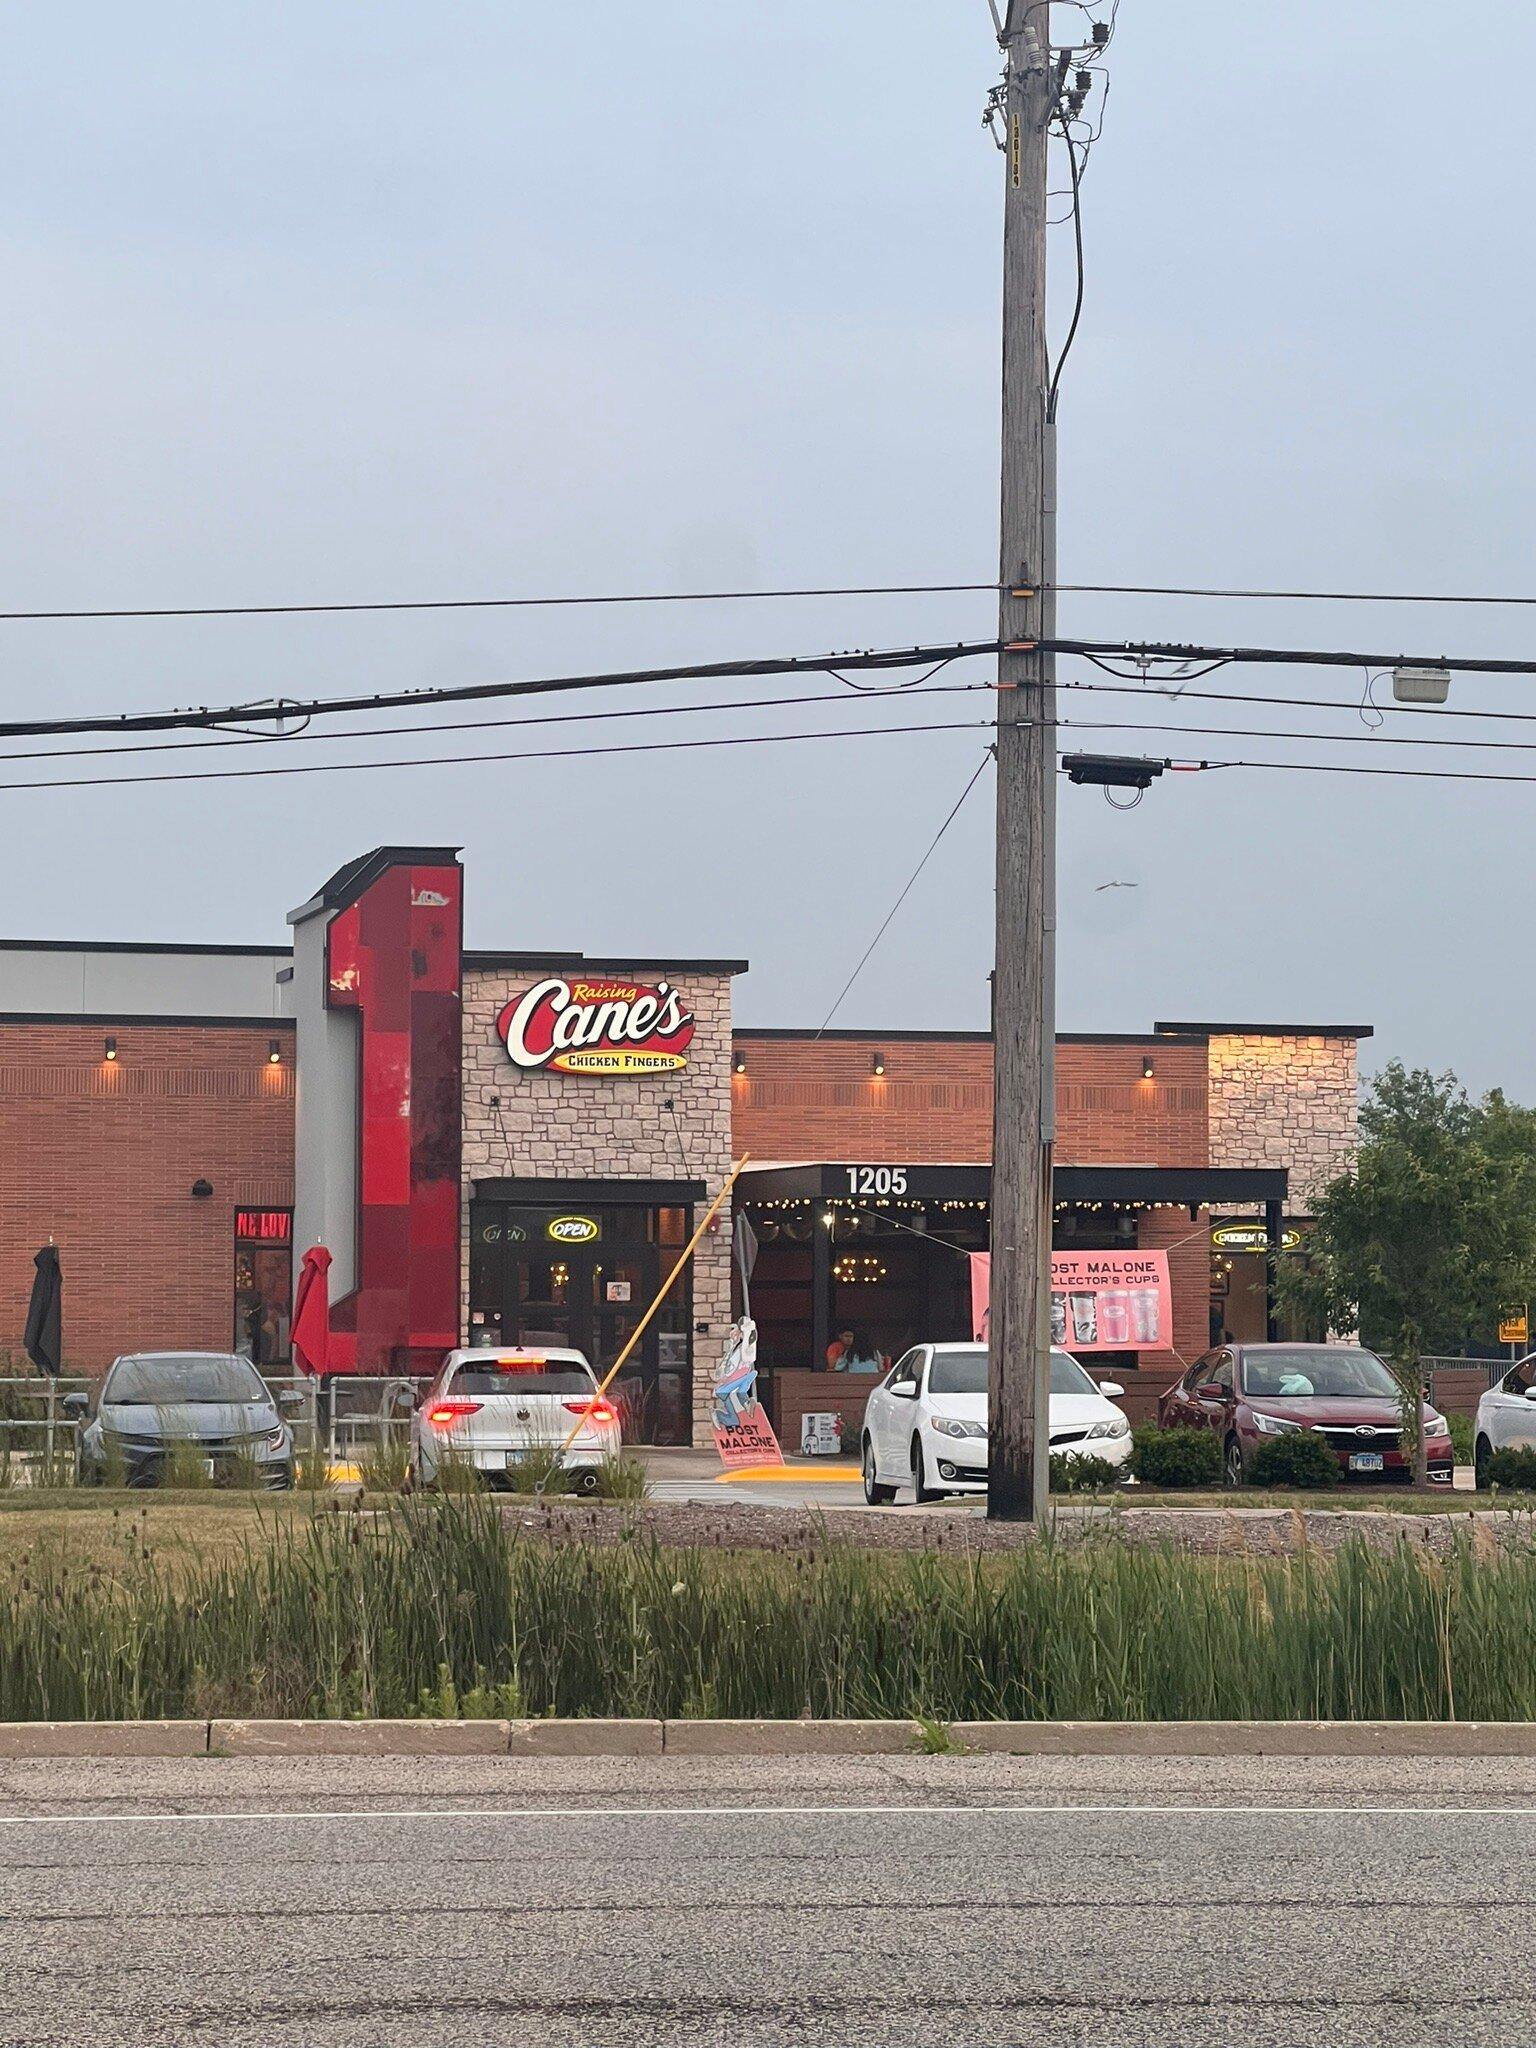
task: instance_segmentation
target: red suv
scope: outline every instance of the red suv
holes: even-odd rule
[[[1340,1463],[1341,1476],[1409,1480],[1412,1473],[1412,1447],[1404,1445],[1398,1384],[1379,1356],[1355,1345],[1258,1343],[1221,1347],[1204,1354],[1159,1400],[1158,1420],[1163,1427],[1188,1426],[1216,1431],[1222,1447],[1224,1481],[1229,1486],[1243,1485],[1262,1442],[1307,1429],[1323,1438]],[[1447,1424],[1427,1403],[1422,1410],[1429,1478],[1437,1484],[1451,1485],[1454,1457]]]

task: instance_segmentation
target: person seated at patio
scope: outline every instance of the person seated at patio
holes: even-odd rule
[[[844,1370],[842,1362],[854,1343],[854,1333],[851,1328],[839,1332],[828,1346],[825,1354],[827,1371]]]
[[[883,1355],[864,1331],[849,1331],[845,1345],[834,1369],[850,1373],[875,1374],[881,1371],[884,1365]]]

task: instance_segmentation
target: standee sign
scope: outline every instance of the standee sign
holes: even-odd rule
[[[502,1009],[496,1027],[513,1064],[527,1073],[548,1070],[579,1076],[634,1076],[684,1069],[696,1022],[674,988],[664,980],[651,985],[615,980],[569,980],[556,976],[540,981]]]

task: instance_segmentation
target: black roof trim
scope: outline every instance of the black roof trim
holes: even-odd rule
[[[296,1020],[291,1016],[240,1016],[196,1014],[97,1012],[37,1012],[0,1012],[0,1027],[16,1025],[78,1025],[83,1027],[238,1028],[276,1032],[294,1030]]]
[[[1207,1037],[1228,1035],[1285,1038],[1301,1038],[1313,1036],[1364,1039],[1374,1036],[1374,1026],[1351,1024],[1219,1022],[1179,1022],[1155,1022],[1154,1031],[1159,1036],[1181,1034]]]
[[[911,1029],[895,1028],[884,1030],[860,1028],[817,1030],[812,1027],[760,1027],[739,1024],[733,1027],[733,1041],[748,1040],[775,1042],[834,1041],[888,1045],[943,1042],[987,1044],[993,1039],[990,1030]],[[1176,1036],[1171,1028],[1147,1033],[1106,1033],[1057,1030],[1057,1044],[1110,1045],[1165,1045],[1170,1043],[1203,1044],[1207,1034],[1202,1030]]]
[[[437,866],[458,865],[461,848],[386,845],[374,849],[343,865],[324,883],[311,900],[315,907],[338,911],[357,900],[379,876],[396,866]]]
[[[635,1179],[631,1180],[609,1178],[573,1179],[499,1177],[476,1180],[473,1184],[474,1199],[538,1206],[575,1204],[594,1208],[604,1206],[687,1206],[705,1201],[707,1192],[704,1180]]]
[[[0,938],[0,951],[21,951],[150,955],[290,958],[292,946],[276,946],[180,942],[43,940]]]
[[[589,956],[584,954],[543,951],[504,952],[465,948],[462,958],[466,971],[528,970],[541,967],[562,971],[571,970],[612,975],[659,971],[736,976],[748,972],[746,960],[695,959],[672,956]]]

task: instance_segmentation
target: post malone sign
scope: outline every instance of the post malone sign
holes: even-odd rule
[[[1053,1252],[1051,1256],[1051,1342],[1075,1353],[1172,1348],[1172,1299],[1167,1251],[1125,1251]],[[990,1300],[990,1253],[971,1253],[973,1335],[978,1342],[987,1342]]]
[[[552,976],[538,982],[500,1011],[496,1028],[514,1065],[524,1072],[554,1071],[579,1076],[614,1077],[670,1072],[686,1068],[696,1023],[675,989],[663,980],[651,985],[616,979],[586,979]]]

